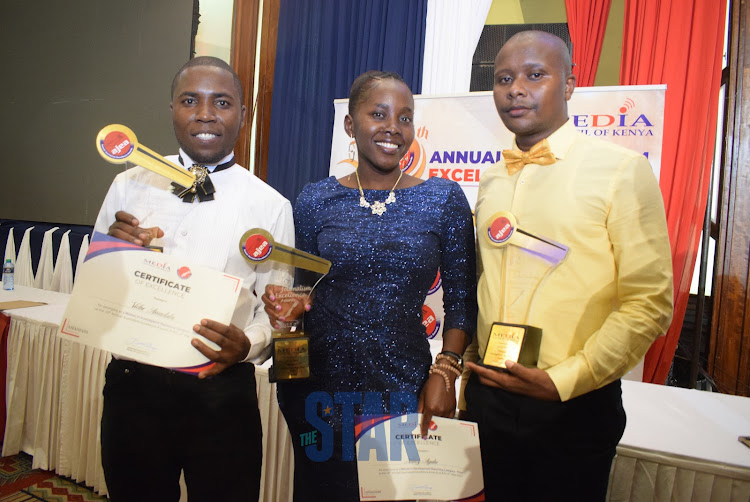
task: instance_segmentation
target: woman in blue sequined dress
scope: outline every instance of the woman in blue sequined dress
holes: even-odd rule
[[[391,413],[391,400],[395,398],[393,413],[414,412],[417,405],[426,418],[425,429],[431,415],[452,417],[456,406],[453,373],[447,379],[439,373],[428,375],[433,361],[422,321],[422,307],[439,269],[444,290],[445,319],[442,350],[461,355],[474,332],[476,319],[475,252],[471,209],[459,184],[442,178],[419,179],[402,173],[398,165],[414,139],[412,92],[399,76],[391,73],[369,72],[355,79],[350,95],[349,112],[345,119],[346,132],[357,141],[358,171],[338,180],[333,177],[305,186],[295,206],[296,247],[332,261],[331,271],[316,288],[313,306],[305,318],[305,330],[310,339],[310,368],[313,376],[305,381],[278,383],[279,403],[289,427],[295,451],[294,501],[359,501],[353,434],[354,415]],[[275,304],[264,295],[270,317],[275,321]]]

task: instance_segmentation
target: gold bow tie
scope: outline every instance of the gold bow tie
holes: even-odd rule
[[[555,155],[551,151],[547,139],[543,139],[532,147],[529,151],[525,152],[518,150],[503,150],[502,153],[509,175],[512,175],[521,170],[525,164],[531,163],[545,166],[555,163],[556,159]]]

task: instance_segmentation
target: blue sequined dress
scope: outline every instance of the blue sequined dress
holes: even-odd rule
[[[331,271],[316,288],[313,308],[305,317],[305,330],[310,338],[310,366],[313,377],[303,382],[279,383],[278,388],[279,402],[289,427],[295,451],[295,500],[359,500],[356,465],[352,458],[351,416],[340,402],[344,392],[354,402],[368,400],[370,413],[373,393],[377,393],[381,413],[389,412],[389,395],[394,392],[409,393],[416,399],[428,375],[431,357],[422,320],[422,306],[439,269],[442,277],[445,315],[444,329],[459,328],[473,336],[476,320],[475,246],[471,211],[463,191],[455,182],[440,178],[431,178],[416,186],[396,190],[396,202],[388,205],[385,213],[379,216],[360,206],[358,190],[345,187],[332,177],[305,187],[295,206],[296,247],[332,261]],[[316,407],[317,419],[311,422],[305,415],[305,400],[315,391],[329,394],[333,401],[332,411]],[[371,203],[386,200],[389,190],[365,190],[365,199]],[[315,430],[316,443],[306,446],[318,450],[317,462],[311,460],[302,443],[310,441],[311,436],[301,436]],[[329,456],[330,443],[317,420],[324,421],[333,430],[333,447]],[[363,414],[362,406],[354,405],[354,415]]]

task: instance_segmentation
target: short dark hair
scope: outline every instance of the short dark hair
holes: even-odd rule
[[[559,55],[561,68],[565,77],[569,76],[572,72],[573,66],[571,52],[564,40],[552,33],[538,30],[526,30],[518,33],[509,38],[506,42],[521,40],[521,41],[534,40],[541,40],[553,45],[556,49]]]
[[[170,98],[174,98],[174,93],[176,89],[179,78],[186,69],[197,66],[206,66],[219,68],[227,71],[232,75],[241,103],[244,101],[244,94],[242,84],[237,74],[231,66],[221,59],[210,56],[198,56],[187,61],[178,71],[175,75],[172,82]]]
[[[383,80],[391,79],[403,83],[408,87],[408,85],[400,75],[394,72],[390,72],[371,70],[359,75],[354,81],[351,87],[350,91],[348,107],[349,114],[352,115],[359,104],[364,101],[367,93],[375,84]]]

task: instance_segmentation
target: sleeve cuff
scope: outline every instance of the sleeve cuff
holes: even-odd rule
[[[268,330],[256,325],[248,327],[245,331],[247,337],[251,344],[250,350],[249,351],[243,362],[250,362],[260,365],[270,357],[270,347],[271,337],[270,326]]]
[[[580,361],[579,357],[575,356],[562,361],[558,364],[544,370],[546,371],[553,382],[563,402],[595,390],[598,387],[585,362]]]

